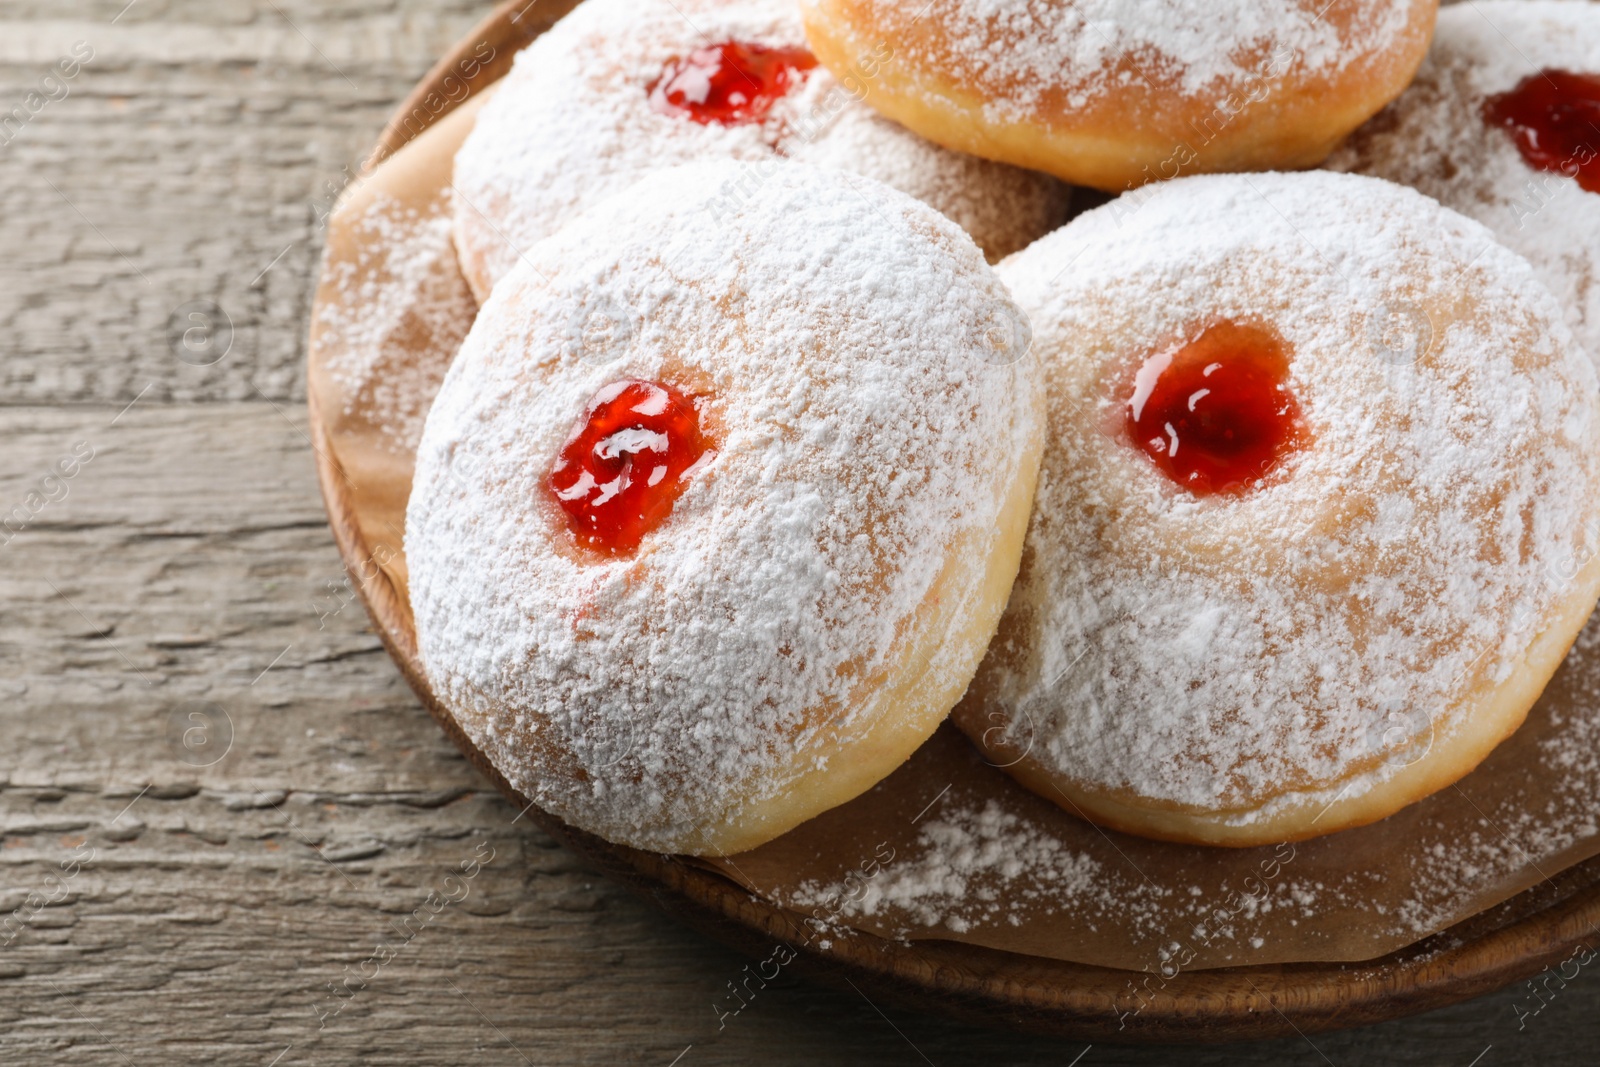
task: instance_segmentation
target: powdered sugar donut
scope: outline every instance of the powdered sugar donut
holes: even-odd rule
[[[882,0],[801,0],[807,36],[818,58],[837,74],[865,70],[866,103],[936,143],[1114,192],[1178,174],[1314,166],[1346,135],[1406,87],[1426,49],[1438,0],[1258,0],[1219,12],[1215,5],[1185,0],[933,0],[926,4]]]
[[[947,714],[976,670],[1015,575],[1041,448],[1042,392],[1025,349],[1026,323],[970,238],[929,207],[871,180],[796,163],[776,170],[748,199],[725,211],[716,192],[740,167],[724,161],[659,172],[533,247],[494,291],[451,367],[424,429],[407,519],[406,546],[420,655],[433,690],[512,785],[562,820],[616,842],[661,851],[708,853],[747,849],[865,790],[903,762]]]
[[[837,79],[814,66],[795,9],[782,0],[588,0],[520,54],[456,159],[456,237],[465,272],[480,300],[530,244],[553,232],[583,208],[626,188],[650,170],[711,158],[739,159],[748,167],[728,178],[722,200],[730,206],[749,196],[783,158],[839,167],[889,183],[954,218],[995,261],[1062,223],[1067,191],[1052,179],[941,149],[861,106],[856,78]]]
[[[1593,356],[1600,353],[1600,133],[1594,128],[1600,112],[1600,10],[1588,2],[1495,2],[1491,0],[1441,11],[1434,45],[1411,88],[1358,132],[1327,161],[1330,168],[1374,175],[1410,185],[1490,227],[1505,245],[1527,257],[1542,280],[1561,301],[1577,336]]]
[[[1316,172],[1199,177],[1158,184],[1089,213],[1001,265],[1000,273],[1030,316],[1049,394],[1048,442],[1021,572],[993,646],[954,719],[990,756],[1036,792],[1097,822],[1153,837],[1232,846],[1284,841],[1373,821],[1460,778],[1520,724],[1600,596],[1600,415],[1595,374],[1529,266],[1476,224],[1407,189],[1372,179]]]

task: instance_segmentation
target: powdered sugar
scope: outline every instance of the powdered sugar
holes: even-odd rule
[[[1095,859],[1067,848],[1049,831],[1012,812],[995,799],[961,796],[946,803],[946,812],[924,824],[908,858],[887,866],[877,877],[864,882],[859,893],[841,894],[838,887],[805,882],[784,903],[801,909],[844,896],[840,918],[883,917],[903,926],[902,933],[915,927],[940,928],[962,935],[978,925],[1018,922],[1023,910],[1038,907],[1043,914],[1054,914],[1059,904],[1068,902],[1088,922],[1094,921],[1089,902],[1098,900],[1102,904],[1100,919],[1130,907],[1131,899],[1143,896],[1144,887],[1107,871]]]
[[[1396,919],[1419,933],[1429,933],[1459,916],[1461,896],[1492,886],[1529,886],[1547,881],[1570,865],[1593,854],[1600,825],[1600,699],[1600,615],[1595,616],[1580,635],[1545,701],[1553,707],[1548,728],[1541,723],[1524,759],[1533,773],[1518,776],[1515,788],[1502,783],[1503,797],[1497,806],[1474,798],[1470,789],[1467,798],[1478,818],[1466,833],[1453,833],[1447,840],[1431,840],[1432,834],[1421,835],[1411,895],[1397,911]]]
[[[1523,160],[1508,132],[1485,123],[1481,112],[1486,97],[1513,89],[1523,78],[1547,68],[1600,74],[1600,10],[1584,0],[1499,1],[1490,0],[1441,11],[1432,48],[1412,87],[1359,131],[1327,163],[1328,168],[1374,175],[1410,185],[1490,227],[1504,244],[1529,258],[1540,278],[1561,301],[1579,339],[1594,357],[1600,349],[1600,196],[1588,192],[1564,174],[1534,170]]]
[[[969,239],[934,211],[878,183],[796,163],[777,169],[744,204],[724,212],[715,192],[737,169],[727,162],[659,173],[532,248],[484,306],[427,419],[407,518],[406,545],[420,654],[433,688],[510,783],[549,812],[606,838],[644,848],[713,851],[750,804],[773,799],[867,726],[859,712],[910,638],[912,612],[926,599],[957,537],[992,550],[1002,497],[1039,435],[1037,382],[1027,365],[994,360],[992,333],[1017,312]],[[611,559],[579,550],[543,487],[552,461],[592,395],[621,378],[670,381],[700,397],[717,455],[693,477],[668,521],[632,557]],[[942,587],[959,616],[975,577]],[[596,315],[611,326],[599,347],[585,331]],[[951,669],[940,654],[929,665],[936,676]]]
[[[854,0],[858,20],[877,28],[906,61],[955,81],[984,100],[990,121],[1050,120],[1058,107],[1082,108],[1114,87],[1141,84],[1171,89],[1186,97],[1223,96],[1258,76],[1267,56],[1293,54],[1292,77],[1339,71],[1401,36],[1420,0],[1374,0],[1341,6],[1335,17],[1327,17],[1327,0],[1287,0],[1231,5],[1222,11],[1186,0],[932,0],[928,4],[881,0]]]
[[[726,198],[732,205],[762,183],[771,167],[784,157],[844,169],[886,182],[948,214],[997,259],[1061,223],[1065,207],[1065,188],[1051,178],[941,149],[872,112],[825,70],[816,69],[758,125],[704,125],[651,108],[647,89],[671,59],[728,39],[775,47],[804,47],[798,14],[783,0],[588,0],[520,54],[458,155],[456,222],[464,269],[479,296],[515,262],[518,254],[586,207],[622,190],[651,170],[713,157],[745,161],[751,169],[727,179]]]
[[[476,306],[456,264],[448,211],[405,206],[388,195],[380,195],[350,224],[353,256],[330,261],[322,276],[334,287],[333,297],[321,305],[315,322],[321,331],[317,349],[340,394],[343,413],[373,425],[392,452],[410,453],[416,448],[429,407],[448,366],[472,322]]]
[[[1329,867],[1327,851],[1288,845],[1207,855],[1204,849],[1158,844],[1089,829],[1008,783],[981,777],[967,780],[939,799],[936,810],[903,837],[891,835],[874,849],[877,862],[846,870],[843,877],[812,877],[791,885],[761,887],[783,907],[805,913],[823,906],[833,922],[889,937],[914,940],[955,936],[988,947],[1147,971],[1248,962],[1272,939],[1274,951],[1300,935],[1284,933],[1307,921],[1316,926],[1325,914],[1330,880],[1360,897],[1365,870],[1347,881]],[[818,865],[837,863],[840,857],[828,853]],[[947,751],[942,736],[929,744]]]
[[[1324,173],[1178,179],[1101,207],[1002,264],[1001,273],[1032,320],[1037,350],[1048,368],[1053,418],[1023,569],[994,646],[957,717],[971,733],[993,720],[1032,740],[1031,761],[1076,783],[1251,821],[1285,802],[1334,791],[1352,774],[1378,781],[1391,730],[1451,736],[1467,690],[1502,681],[1549,618],[1576,567],[1599,550],[1600,431],[1594,374],[1526,263],[1494,243],[1486,230],[1397,185]],[[1291,382],[1313,439],[1245,496],[1196,499],[1167,480],[1122,435],[1123,384],[1144,357],[1216,319],[1266,321],[1292,348]],[[1395,320],[1423,331],[1408,348],[1384,333]]]

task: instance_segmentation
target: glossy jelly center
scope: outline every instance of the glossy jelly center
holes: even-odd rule
[[[1289,347],[1273,330],[1254,324],[1225,321],[1213,324],[1188,341],[1150,356],[1138,370],[1125,417],[1132,441],[1171,479],[1198,496],[1242,493],[1253,487],[1286,455],[1306,439],[1298,404],[1288,387]]]
[[[1483,110],[1485,121],[1508,130],[1526,163],[1538,170],[1559,172],[1576,179],[1582,189],[1600,193],[1600,76],[1550,69],[1525,77],[1513,90],[1487,98]]]
[[[816,66],[816,59],[805,48],[771,48],[736,40],[700,49],[669,62],[649,89],[650,104],[658,111],[685,116],[701,124],[735,125],[762,122],[773,104],[803,80],[806,72]]]
[[[584,416],[560,452],[549,479],[549,488],[580,543],[615,556],[635,550],[644,536],[667,519],[697,465],[713,451],[701,430],[699,413],[693,400],[667,385],[625,379],[604,387],[589,401]]]

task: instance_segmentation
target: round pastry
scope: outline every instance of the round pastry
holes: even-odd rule
[[[1242,846],[1304,838],[1377,820],[1465,775],[1521,723],[1600,596],[1600,410],[1595,373],[1526,261],[1493,242],[1485,229],[1411,190],[1374,179],[1318,172],[1194,177],[1158,185],[1095,210],[1001,264],[1000,274],[1030,317],[1050,410],[1040,484],[1018,581],[990,652],[954,718],[994,763],[1067,810],[1127,832],[1186,842]]]
[[[618,843],[665,852],[722,853],[750,848],[867,789],[903,762],[948,713],[975,672],[1015,577],[1042,445],[1043,399],[1021,315],[969,236],[929,207],[872,180],[802,164],[785,165],[731,209],[717,192],[741,168],[722,160],[657,173],[531,248],[486,303],[447,376],[424,429],[405,530],[419,653],[433,691],[515,789],[568,823]]]
[[[1260,0],[1219,13],[1215,6],[1190,0],[931,0],[926,4],[890,0],[801,0],[807,37],[818,59],[842,78],[857,71],[868,105],[934,142],[981,156],[1046,171],[1069,181],[1116,192],[1153,180],[1197,173],[1316,166],[1342,138],[1404,89],[1426,51],[1438,0]]]
[[[730,208],[753,194],[785,158],[842,168],[885,182],[935,207],[968,230],[993,261],[1022,247],[1065,220],[1066,190],[1051,178],[940,149],[861,105],[859,78],[834,79],[807,51],[797,12],[784,0],[588,0],[520,54],[456,159],[455,233],[464,271],[480,301],[528,247],[586,207],[629,186],[650,170],[707,159],[734,159],[747,165],[726,179],[722,200]]]
[[[1593,358],[1600,350],[1600,89],[1600,10],[1588,2],[1478,2],[1441,11],[1435,42],[1412,87],[1329,158],[1329,168],[1379,176],[1411,186],[1488,226],[1504,244],[1525,256],[1564,307],[1570,324]]]

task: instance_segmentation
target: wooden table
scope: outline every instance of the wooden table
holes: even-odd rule
[[[1092,1047],[960,1027],[784,977],[719,1030],[713,1004],[746,963],[593,875],[529,824],[468,767],[404,687],[354,600],[325,523],[307,443],[302,360],[323,215],[397,99],[486,7],[462,0],[7,0],[0,8],[0,120],[0,160],[0,375],[0,723],[0,1064],[216,1064],[909,1064],[1480,1064],[1592,1062],[1600,1045],[1600,973],[1587,969],[1534,1017],[1526,988],[1371,1030],[1210,1051]]]

